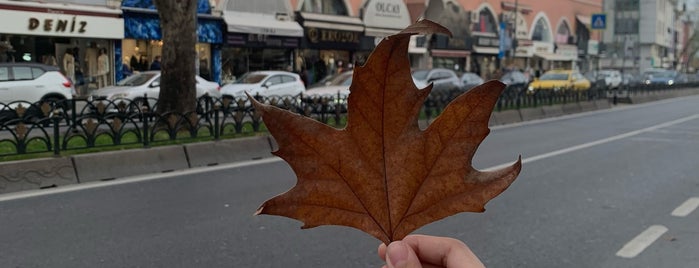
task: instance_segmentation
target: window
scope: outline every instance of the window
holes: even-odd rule
[[[498,33],[498,28],[494,17],[488,8],[483,8],[479,13],[478,22],[473,25],[473,32],[479,32]]]
[[[285,83],[290,83],[296,81],[296,79],[294,77],[286,75],[285,75],[280,78],[282,78],[282,82]]]
[[[12,67],[13,75],[14,80],[31,80],[35,77],[32,76],[32,71],[30,67]]]
[[[42,75],[45,71],[43,69],[37,68],[33,68],[31,69],[32,73],[32,77],[35,79]]]
[[[320,13],[324,14],[339,15],[348,16],[349,14],[343,0],[303,0],[302,6],[300,10],[303,12]]]
[[[282,82],[282,76],[276,75],[278,76],[273,76],[268,79],[265,83],[265,84],[270,85],[274,85],[281,84]]]
[[[7,67],[0,67],[0,81],[8,81],[9,79],[9,71]]]
[[[539,18],[536,23],[535,26],[532,38],[533,41],[540,41],[549,42],[551,41],[550,30],[547,23],[544,18]]]
[[[557,31],[555,43],[567,43],[568,41],[568,37],[572,34],[568,25],[564,20],[559,26],[559,27]]]

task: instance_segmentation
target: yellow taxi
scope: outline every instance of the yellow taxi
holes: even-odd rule
[[[536,90],[560,90],[564,89],[583,90],[588,90],[591,86],[591,82],[576,70],[552,70],[545,73],[540,77],[529,84],[528,88],[528,92],[532,93]]]

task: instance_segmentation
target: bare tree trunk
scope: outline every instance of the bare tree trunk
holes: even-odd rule
[[[195,45],[197,40],[196,25],[197,0],[154,0],[159,15],[163,42],[161,65],[162,70],[158,108],[159,113],[173,112],[182,113],[194,111],[196,107],[196,95],[195,66],[196,50]]]

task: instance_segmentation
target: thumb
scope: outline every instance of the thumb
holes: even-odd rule
[[[402,241],[394,241],[387,246],[386,253],[386,260],[388,268],[422,268],[421,264],[416,254],[410,246],[406,243]]]

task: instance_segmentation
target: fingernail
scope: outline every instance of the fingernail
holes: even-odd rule
[[[389,244],[387,248],[386,258],[387,262],[389,268],[397,268],[406,267],[409,254],[409,248],[404,242],[400,241],[396,241]]]

